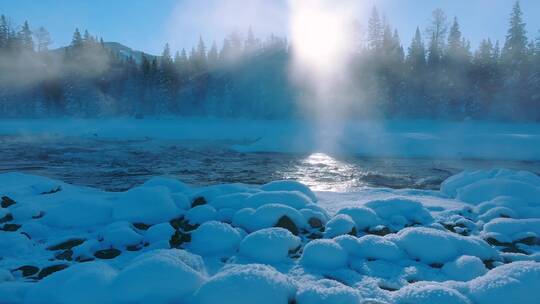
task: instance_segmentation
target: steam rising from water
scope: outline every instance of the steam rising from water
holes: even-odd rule
[[[291,66],[292,79],[301,91],[300,102],[305,112],[314,120],[319,132],[318,145],[328,150],[336,148],[337,137],[340,135],[349,112],[352,108],[356,96],[350,68],[356,39],[355,34],[355,15],[358,11],[357,1],[305,0],[289,0],[290,13],[289,26],[290,41],[293,52],[293,60]]]

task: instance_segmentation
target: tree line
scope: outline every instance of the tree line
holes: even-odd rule
[[[258,39],[250,29],[244,34],[232,33],[226,37],[220,47],[214,42],[209,47],[201,37],[193,49],[173,52],[167,43],[160,57],[129,51],[114,43],[107,43],[85,31],[75,30],[70,46],[54,50],[49,49],[52,42],[50,35],[44,27],[32,30],[27,21],[15,28],[3,14],[0,18],[0,117],[39,117],[62,116],[78,117],[190,115],[224,117],[277,118],[304,116],[296,101],[304,92],[289,81],[289,67],[293,50],[285,38],[271,36],[265,39]],[[374,8],[360,44],[352,50],[351,75],[359,93],[352,97],[359,106],[350,113],[355,117],[377,114],[387,117],[465,119],[540,120],[540,34],[529,40],[520,4],[516,2],[510,15],[508,31],[504,41],[483,40],[475,50],[463,35],[457,17],[450,20],[441,9],[433,11],[430,25],[424,30],[417,28],[415,35],[408,47],[404,47],[397,32]]]

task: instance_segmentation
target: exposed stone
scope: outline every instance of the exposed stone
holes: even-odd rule
[[[2,230],[8,232],[14,232],[18,230],[21,226],[22,225],[14,224],[5,224],[0,230]]]
[[[65,260],[70,261],[72,260],[73,252],[71,249],[69,249],[55,255],[55,258],[58,260]]]
[[[298,235],[299,231],[296,225],[288,216],[285,215],[281,217],[276,224],[275,227],[280,227],[289,230],[292,234],[297,235]]]
[[[170,225],[176,230],[181,228],[183,224],[184,218],[182,217],[178,217],[180,218],[176,218],[169,221]]]
[[[205,198],[201,196],[198,197],[196,197],[193,201],[191,205],[193,207],[191,208],[198,206],[204,205],[208,203],[207,202]]]
[[[111,249],[105,249],[96,251],[94,254],[95,257],[99,259],[111,259],[115,258],[121,254],[121,251],[117,249],[113,248],[109,248]]]
[[[144,223],[134,223],[133,226],[138,229],[141,230],[147,230],[152,226]]]
[[[387,227],[385,226],[377,226],[371,228],[367,231],[368,233],[373,235],[384,236],[389,234],[393,232]]]
[[[144,247],[140,244],[136,244],[134,245],[130,245],[126,246],[126,250],[129,251],[138,251],[142,249]]]
[[[0,224],[2,224],[13,220],[13,218],[12,214],[6,214],[4,217],[0,218]]]
[[[54,265],[46,267],[41,270],[38,275],[38,279],[42,279],[53,273],[60,271],[69,267],[69,265],[65,264],[56,264],[58,265]]]
[[[42,218],[45,214],[45,212],[41,211],[36,215],[31,217],[33,218],[31,219],[37,219]]]
[[[176,231],[169,241],[169,243],[171,248],[178,248],[184,243],[191,242],[191,235],[180,231]]]
[[[313,228],[321,228],[323,226],[323,222],[318,218],[314,217],[311,217],[308,221],[309,225]]]
[[[34,275],[38,273],[39,272],[39,268],[35,266],[27,265],[25,265],[13,270],[13,272],[20,271],[22,272],[23,277],[26,277]]]
[[[357,230],[356,227],[353,227],[349,233],[347,234],[353,236],[357,236],[358,232],[357,234]]]
[[[510,247],[514,245],[512,243],[502,242],[501,242],[496,239],[492,237],[488,237],[488,238],[484,240],[491,245],[496,246]]]
[[[540,245],[540,238],[532,236],[530,237],[529,237],[515,241],[515,243],[520,243],[531,246],[536,245]]]
[[[61,186],[57,186],[57,187],[50,190],[51,191],[42,192],[41,195],[45,195],[52,194],[59,192],[63,189],[62,188]]]
[[[12,205],[16,204],[16,202],[12,199],[7,196],[3,196],[1,199],[1,203],[0,204],[2,208],[7,208]]]
[[[55,251],[58,250],[68,250],[72,249],[72,248],[80,245],[85,242],[85,239],[71,239],[66,241],[65,241],[55,245],[47,247],[47,250]]]

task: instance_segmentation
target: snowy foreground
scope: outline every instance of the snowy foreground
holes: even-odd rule
[[[233,304],[397,303],[538,303],[540,282],[540,177],[530,173],[501,170],[463,172],[446,180],[439,191],[368,189],[353,193],[312,192],[306,186],[292,181],[278,181],[258,187],[237,184],[194,188],[173,179],[158,177],[124,193],[111,193],[89,188],[78,187],[41,177],[12,173],[0,175],[1,210],[0,217],[0,303],[141,303]]]

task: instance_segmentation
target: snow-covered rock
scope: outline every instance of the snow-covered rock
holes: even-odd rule
[[[250,264],[248,265],[234,265],[226,268],[208,280],[195,294],[195,302],[199,304],[213,304],[217,303],[224,304],[287,304],[293,298],[296,291],[294,284],[284,275],[269,266],[257,264]]]
[[[432,223],[433,219],[428,210],[424,208],[420,202],[409,199],[401,198],[392,198],[367,202],[365,206],[373,210],[378,216],[380,218],[387,222],[386,224],[395,230],[399,230],[410,224],[421,224],[426,225]]]
[[[252,208],[258,208],[265,205],[270,204],[279,204],[288,206],[298,210],[304,208],[309,205],[313,203],[310,198],[301,192],[297,191],[271,191],[267,192],[259,192],[252,195],[246,200],[247,207]]]
[[[203,224],[196,229],[192,234],[190,249],[194,252],[203,255],[213,256],[214,255],[223,255],[225,256],[235,254],[242,239],[242,233],[228,224],[215,221],[211,221]]]
[[[300,285],[296,298],[296,302],[299,304],[335,304],[356,303],[360,303],[361,296],[359,291],[351,287],[342,284],[334,280],[323,279],[313,283],[309,282]]]
[[[179,250],[173,249],[171,250],[157,250],[139,257],[120,272],[113,282],[111,287],[112,297],[115,303],[166,303],[181,302],[188,296],[194,293],[205,280],[204,275],[183,261],[185,255]]]
[[[324,237],[327,238],[333,238],[337,236],[341,235],[350,234],[354,227],[356,231],[356,224],[350,216],[346,214],[338,214],[328,221],[325,228]]]
[[[487,270],[483,262],[478,257],[470,256],[460,256],[457,260],[446,263],[442,268],[442,272],[447,275],[450,279],[454,280],[463,281],[468,281],[485,274]]]
[[[483,233],[487,237],[492,237],[501,242],[511,242],[529,237],[540,237],[540,219],[521,219],[497,218],[485,224]]]
[[[161,241],[166,240],[168,241],[174,233],[175,231],[173,227],[167,222],[155,225],[149,228],[144,234],[144,240],[149,243],[153,243]]]
[[[309,187],[299,182],[291,180],[282,180],[278,181],[273,181],[269,183],[265,184],[261,186],[261,190],[266,191],[297,191],[302,193],[311,199],[312,202],[317,202],[317,198],[315,194],[311,190]]]
[[[379,259],[391,261],[396,261],[405,258],[403,251],[392,241],[388,238],[374,235],[367,235],[358,239],[358,243],[357,250],[354,251],[353,254],[360,257],[368,259]]]
[[[179,211],[171,197],[169,189],[161,186],[155,187],[140,187],[134,188],[122,194],[119,200],[113,204],[113,218],[118,221],[123,220],[133,222],[140,222],[148,224],[153,224],[167,221],[177,216]]]
[[[370,227],[381,225],[383,222],[373,210],[369,208],[363,207],[347,207],[339,210],[338,214],[345,214],[351,217],[355,224],[358,231],[364,230]]]
[[[168,188],[171,193],[189,193],[190,191],[190,187],[184,183],[180,181],[170,177],[162,176],[157,176],[152,178],[145,182],[142,186],[145,187],[151,187],[162,186]]]
[[[473,304],[470,300],[458,291],[440,284],[425,282],[418,282],[420,283],[411,284],[397,291],[393,295],[394,303],[399,304],[431,304],[435,303],[440,304]]]
[[[143,240],[143,236],[136,232],[132,227],[130,223],[126,222],[116,222],[107,226],[100,235],[103,239],[103,243],[107,246],[111,246],[119,249],[131,245],[135,245],[139,243]]]
[[[538,303],[538,288],[540,285],[540,263],[527,261],[516,262],[500,266],[495,268],[484,275],[468,282],[467,286],[469,296],[474,303],[480,304],[503,303],[512,303],[529,304]]]
[[[90,227],[110,223],[112,215],[112,207],[110,202],[98,198],[92,197],[77,196],[68,200],[62,201],[54,207],[48,209],[43,218],[42,222],[48,226],[62,228],[77,228]]]
[[[207,205],[203,205],[197,206],[189,210],[185,215],[185,220],[186,218],[191,225],[195,224],[199,225],[205,222],[215,220],[217,217],[217,212],[215,208],[211,206],[206,204]]]
[[[342,268],[346,266],[348,261],[348,254],[335,240],[320,239],[309,242],[305,247],[301,259],[302,266],[327,270],[332,270]]]
[[[241,210],[236,213],[233,219],[233,224],[242,228],[249,232],[252,232],[258,230],[275,226],[278,222],[280,218],[284,216],[288,217],[296,226],[298,228],[303,228],[307,226],[307,222],[299,211],[289,206],[280,204],[266,204],[254,210],[250,208],[246,208]]]
[[[300,238],[294,235],[286,229],[280,228],[267,228],[252,233],[245,237],[240,244],[240,254],[257,262],[270,264],[279,263],[285,260],[290,250],[294,250],[300,246]]]

